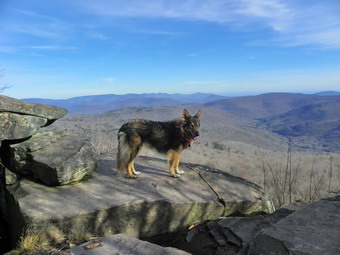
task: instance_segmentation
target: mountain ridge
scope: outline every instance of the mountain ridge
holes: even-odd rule
[[[211,102],[204,104],[206,106],[218,108],[226,111],[230,113],[244,118],[253,119],[257,119],[285,113],[301,106],[317,102],[321,102],[327,100],[333,101],[334,100],[340,99],[340,96],[321,96],[313,94],[291,93],[268,93],[260,95],[250,96],[236,97],[227,99],[223,99]]]
[[[161,93],[151,93],[135,94],[131,93],[122,95],[113,94],[93,95],[74,97],[67,99],[56,99],[26,98],[21,100],[34,103],[48,104],[66,108],[70,113],[77,114],[99,114],[127,107],[142,107],[165,106],[169,106],[191,104],[200,104],[211,107],[222,109],[239,116],[247,118],[260,118],[267,117],[271,115],[281,114],[294,108],[319,100],[324,100],[328,97],[335,97],[340,96],[340,92],[332,91],[326,91],[313,94],[293,93],[268,93],[250,96],[229,97],[210,93],[203,93],[183,94],[177,93],[173,94]]]
[[[66,99],[52,99],[30,98],[21,99],[24,101],[35,103],[48,104],[66,108],[70,113],[77,114],[99,114],[118,109],[129,107],[142,107],[165,106],[170,106],[187,104],[198,103],[200,104],[228,97],[217,95],[210,93],[177,94],[157,93],[153,93],[135,94],[129,93],[131,94],[119,95],[113,94],[95,95],[83,96]]]

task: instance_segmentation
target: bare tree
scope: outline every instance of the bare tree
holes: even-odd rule
[[[8,84],[4,83],[3,79],[5,75],[5,71],[4,69],[0,69],[0,93],[1,93],[8,88]]]

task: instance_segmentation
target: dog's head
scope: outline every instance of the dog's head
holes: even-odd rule
[[[186,108],[183,111],[183,120],[182,129],[186,139],[191,140],[196,140],[197,138],[200,134],[200,121],[201,111],[199,110],[195,116],[191,116]]]

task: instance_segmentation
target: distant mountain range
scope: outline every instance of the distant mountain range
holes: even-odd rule
[[[325,151],[340,151],[340,92],[326,91],[314,94],[284,93],[270,93],[253,96],[243,96],[230,98],[213,94],[204,93],[186,94],[167,94],[163,93],[151,94],[101,95],[77,97],[63,100],[40,99],[38,98],[22,99],[26,101],[54,105],[68,109],[69,113],[80,114],[97,114],[108,113],[121,115],[127,118],[139,118],[142,112],[150,119],[154,119],[156,111],[165,120],[178,116],[178,112],[185,107],[189,109],[203,108],[205,121],[209,126],[220,125],[237,125],[241,124],[265,129],[283,136],[292,138],[303,147],[310,148],[315,146]]]
[[[154,93],[117,95],[113,94],[83,96],[57,100],[52,99],[30,98],[22,99],[23,101],[53,105],[65,108],[72,114],[99,114],[128,107],[146,107],[173,106],[187,104],[202,104],[206,106],[225,110],[240,117],[249,118],[261,118],[283,113],[306,104],[325,99],[324,97],[340,96],[340,92],[330,91],[326,91],[314,94],[270,93],[253,96],[229,97],[208,93],[180,94]]]
[[[181,94],[151,93],[147,93],[143,94],[133,94],[117,95],[113,94],[101,95],[84,96],[61,100],[30,98],[22,99],[23,101],[53,105],[65,108],[72,114],[99,114],[128,107],[146,107],[169,106],[173,106],[185,104],[191,104],[195,103],[202,104],[213,101],[226,98],[228,97],[207,93]]]
[[[224,99],[206,103],[205,106],[208,106],[217,108],[222,109],[240,117],[251,119],[263,118],[284,113],[308,104],[319,102],[336,100],[340,98],[340,94],[332,96],[328,96],[324,94],[311,94],[279,93],[268,93],[264,94],[255,96],[247,96]]]
[[[340,95],[340,92],[334,91],[325,91],[317,93],[313,94],[315,95],[324,96],[336,96]]]

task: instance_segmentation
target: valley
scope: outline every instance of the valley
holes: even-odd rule
[[[179,118],[184,108],[188,109],[190,113],[195,113],[198,109],[202,109],[201,136],[193,143],[192,147],[183,153],[182,162],[206,165],[252,181],[265,188],[274,198],[277,204],[287,203],[288,195],[286,189],[288,173],[294,177],[289,184],[296,199],[301,199],[305,201],[314,200],[324,195],[329,191],[340,189],[340,157],[338,144],[340,144],[338,132],[339,126],[338,106],[339,96],[325,96],[288,95],[288,100],[284,95],[280,102],[277,94],[273,94],[275,100],[264,100],[268,104],[260,103],[259,96],[254,96],[252,104],[237,102],[243,109],[221,107],[221,100],[217,101],[219,108],[210,104],[200,103],[171,106],[143,107],[131,107],[119,109],[101,114],[69,114],[57,121],[46,130],[64,130],[89,136],[98,154],[115,154],[117,149],[117,132],[121,125],[132,119],[145,119],[163,121]],[[142,155],[165,159],[166,157],[145,148],[141,153]],[[296,129],[295,134],[293,125],[300,125],[303,130]],[[253,114],[239,114],[239,111],[245,112],[244,108]],[[283,193],[285,197],[278,197],[277,193]],[[222,101],[235,100],[240,98],[234,99],[222,99]],[[283,127],[291,132],[282,132]],[[250,98],[245,98],[248,103]]]

